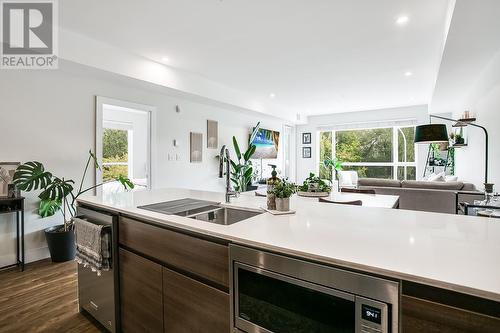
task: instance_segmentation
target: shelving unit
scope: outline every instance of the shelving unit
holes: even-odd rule
[[[439,173],[435,171],[443,172],[444,170],[445,174],[447,170],[449,165],[450,151],[450,149],[455,148],[451,146],[444,150],[439,152],[441,153],[440,160],[446,161],[441,165],[442,164],[437,165],[431,162],[434,158],[433,154],[431,157],[432,152],[431,145],[429,145],[429,146],[426,163],[423,176],[425,179],[427,172],[435,173]],[[436,170],[436,168],[444,168],[441,170]]]
[[[25,258],[24,231],[24,197],[17,197],[13,198],[0,198],[0,214],[16,214],[16,263],[0,267],[0,270],[16,266],[20,266],[22,271],[24,271]]]
[[[452,127],[465,127],[472,123],[476,121],[476,118],[466,118],[468,119],[463,118],[462,119],[458,119],[455,124],[452,125]]]
[[[469,126],[481,129],[484,133],[485,139],[484,144],[485,142],[485,160],[484,164],[485,166],[484,179],[484,183],[488,185],[488,169],[489,151],[488,146],[489,148],[489,137],[487,129],[485,127],[475,123],[476,118],[468,118],[454,119],[440,116],[431,114],[430,117],[430,121],[432,124],[432,119],[434,118],[443,120],[453,122],[452,127],[459,128],[463,128]],[[463,144],[454,145],[454,148],[465,147],[467,144],[466,140]],[[425,174],[427,167],[426,166],[424,173]],[[430,154],[430,148],[429,151]]]

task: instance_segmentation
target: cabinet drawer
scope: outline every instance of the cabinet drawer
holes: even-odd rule
[[[500,332],[500,319],[437,303],[408,296],[402,296],[401,300],[402,306],[402,325],[404,333],[417,333],[421,332],[432,333],[489,333]]]
[[[122,245],[156,259],[162,262],[216,283],[216,284],[227,287],[229,286],[229,271],[228,246],[223,245],[169,230],[154,226],[127,218],[121,217],[119,227],[119,241]]]
[[[164,333],[229,333],[230,309],[229,294],[223,292],[219,290],[165,268],[163,268],[163,288],[164,310]]]

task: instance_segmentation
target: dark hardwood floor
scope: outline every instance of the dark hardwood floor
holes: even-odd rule
[[[77,281],[76,262],[52,263],[49,259],[26,265],[24,273],[16,269],[0,272],[0,332],[21,332],[25,333],[32,332],[82,332],[86,333],[103,332],[83,315],[78,312]]]

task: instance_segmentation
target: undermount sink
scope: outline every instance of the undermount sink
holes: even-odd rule
[[[220,203],[188,198],[158,203],[150,205],[140,206],[138,208],[166,214],[187,217],[192,219],[224,225],[228,225],[245,220],[263,213],[262,211],[254,211],[236,208],[222,206]]]
[[[204,212],[203,212],[189,216],[187,217],[194,219],[214,223],[224,225],[228,225],[245,220],[263,213],[258,211],[252,211],[228,207],[220,206],[214,209],[210,209]]]

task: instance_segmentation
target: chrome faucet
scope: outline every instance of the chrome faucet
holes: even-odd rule
[[[224,161],[226,161],[226,186],[225,201],[226,203],[230,203],[230,198],[232,197],[236,197],[237,193],[237,192],[231,190],[230,175],[230,156],[229,149],[226,148],[226,145],[223,145],[220,152],[219,159],[219,178],[223,178],[224,172]]]

